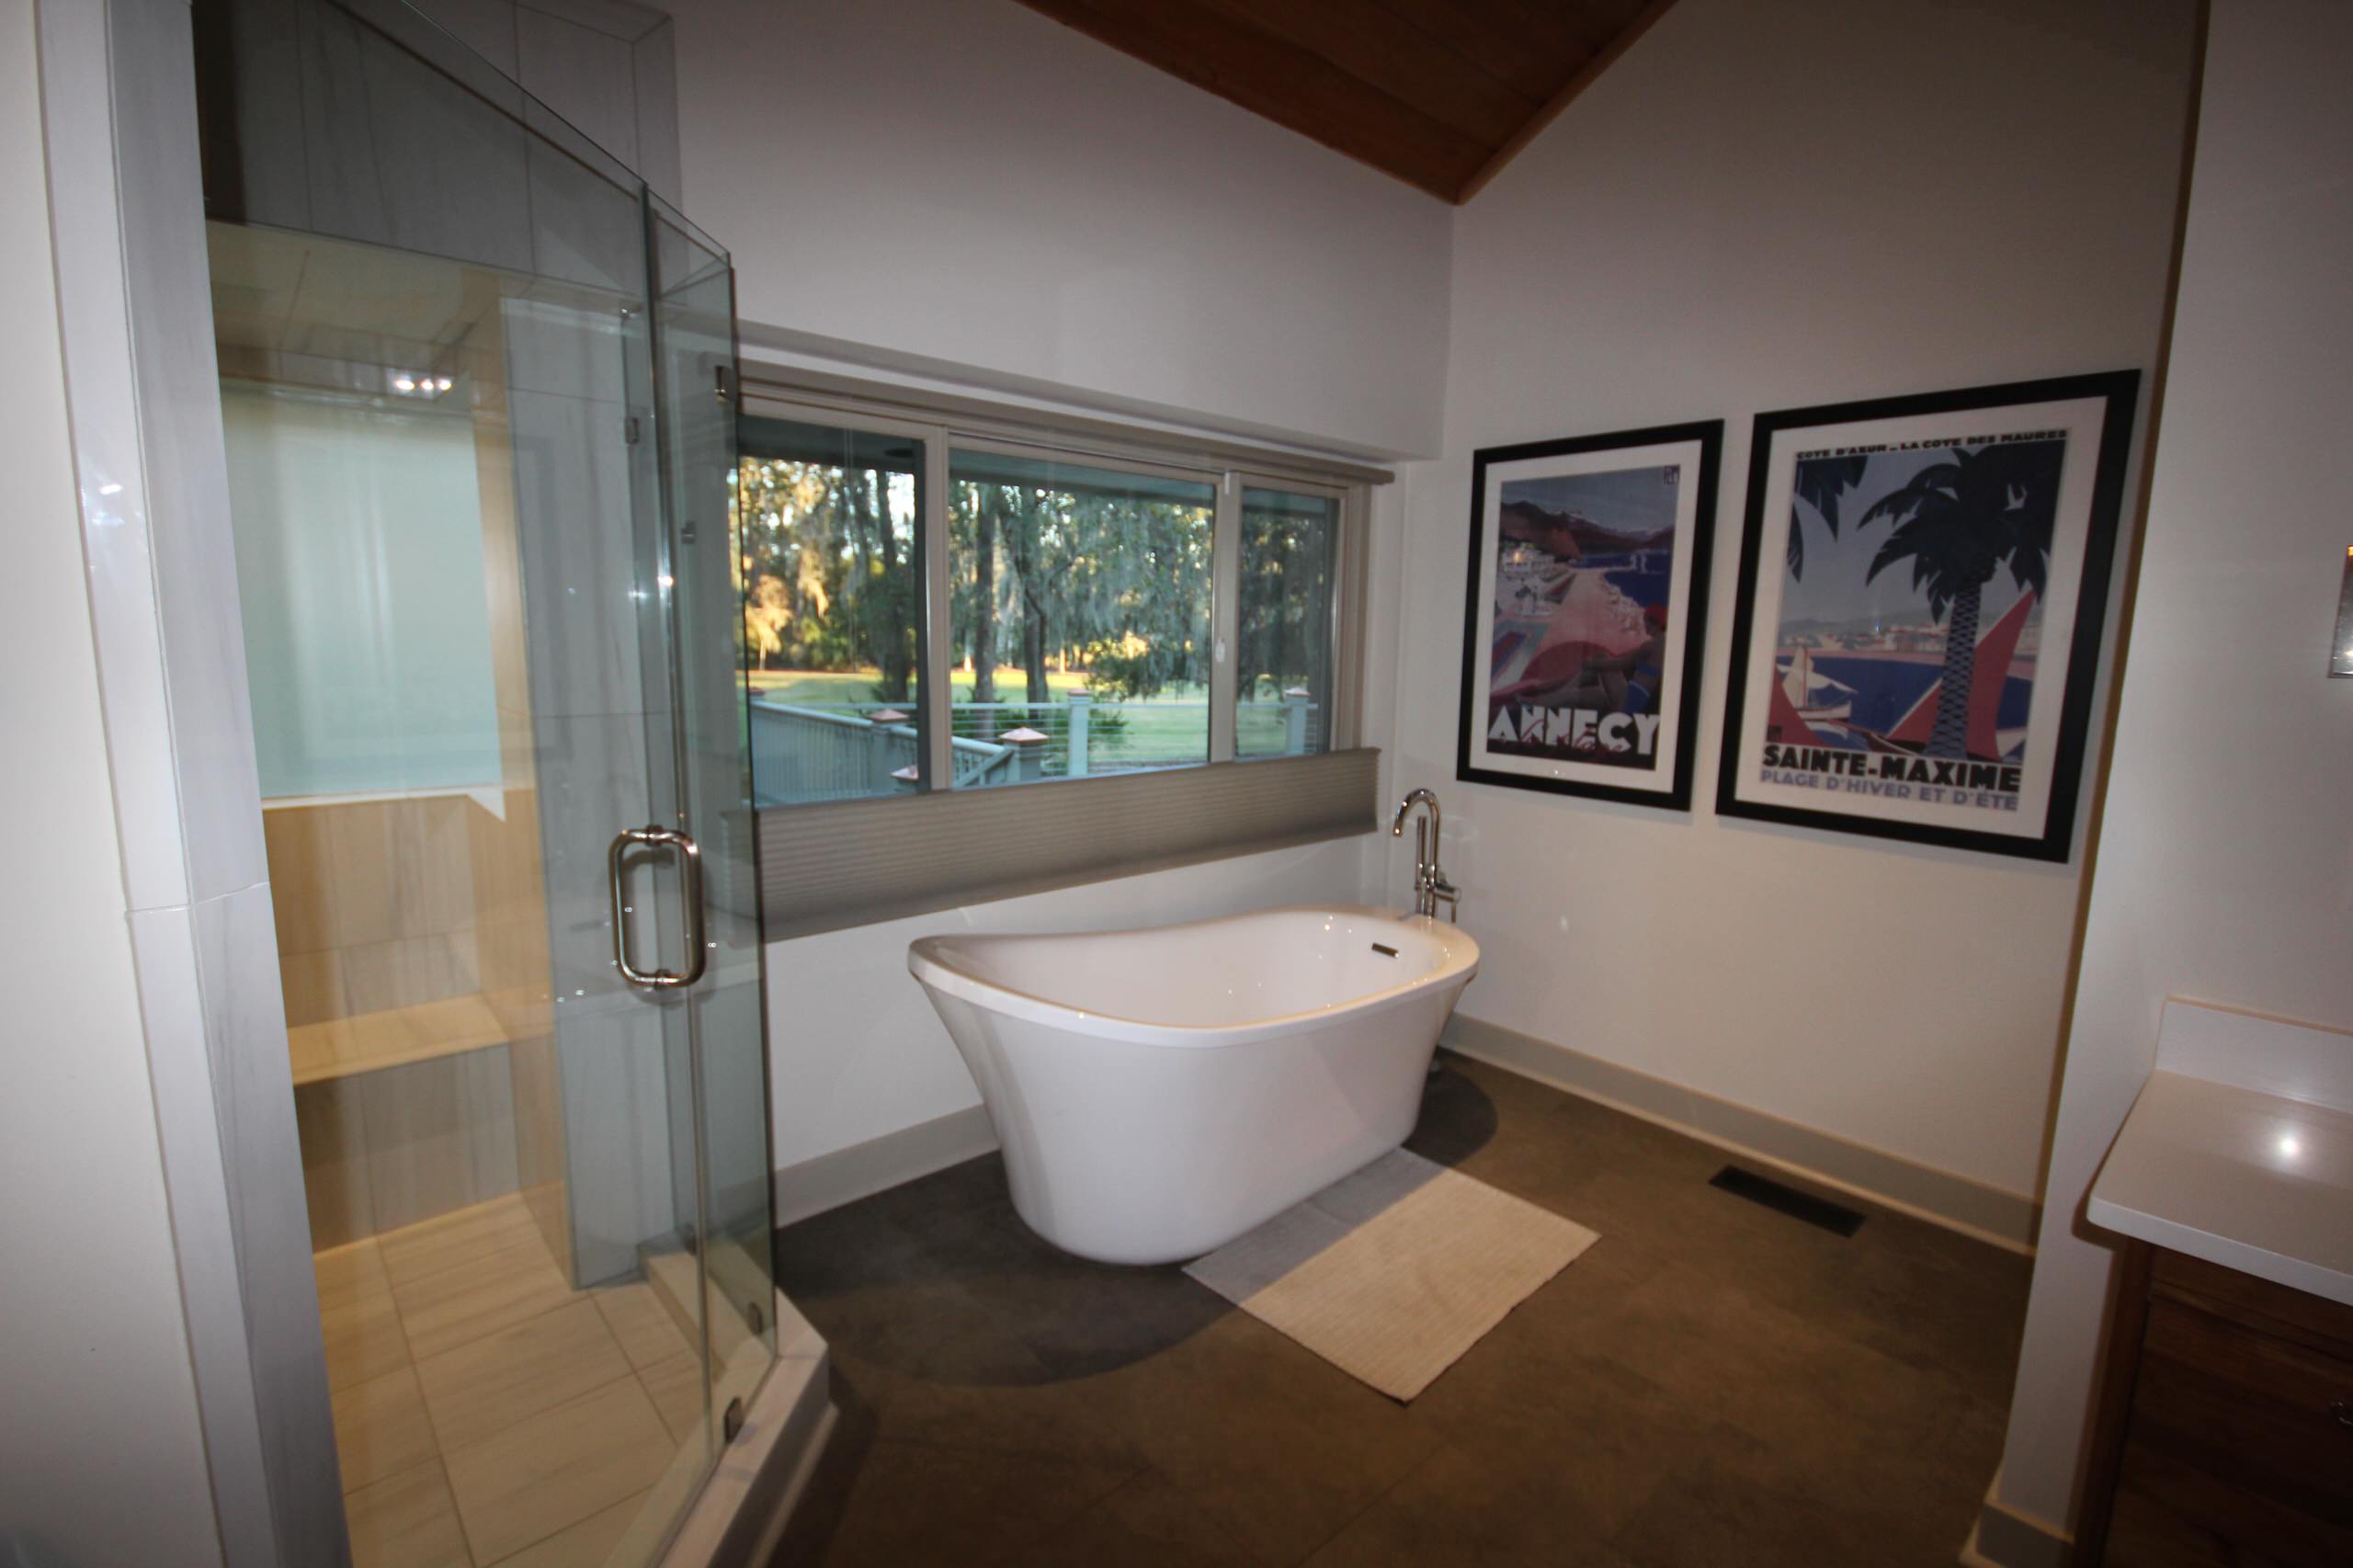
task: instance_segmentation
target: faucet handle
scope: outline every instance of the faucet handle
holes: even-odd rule
[[[1449,923],[1459,924],[1459,908],[1461,889],[1445,879],[1442,872],[1433,867],[1425,892],[1434,905],[1438,903],[1446,903]]]

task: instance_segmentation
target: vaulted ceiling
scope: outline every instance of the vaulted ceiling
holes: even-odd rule
[[[1029,7],[1452,203],[1467,200],[1665,10],[1672,0],[1022,0]]]

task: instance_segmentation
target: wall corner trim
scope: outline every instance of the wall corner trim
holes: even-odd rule
[[[234,584],[199,159],[194,36],[187,0],[39,0],[36,17],[59,325],[83,545],[131,952],[196,1397],[219,1540],[202,1560],[256,1568],[345,1561],[345,1518],[303,1193]]]
[[[1440,1042],[1463,1055],[1649,1119],[1733,1153],[2009,1250],[2029,1255],[2039,1227],[2040,1206],[2030,1198],[1723,1099],[1529,1035],[1458,1013],[1447,1024]]]
[[[976,1105],[774,1171],[774,1223],[779,1229],[996,1150],[999,1142],[984,1107]]]

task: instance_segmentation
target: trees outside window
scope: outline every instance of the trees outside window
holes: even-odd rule
[[[1042,738],[1011,743],[1037,749],[1026,763],[957,779],[969,785],[1202,763],[1208,760],[1212,542],[1216,494],[1213,484],[961,449],[951,456],[949,506],[955,735],[995,744],[1024,731]],[[1069,710],[1074,698],[1088,711],[1075,720]]]
[[[1232,712],[1231,757],[1258,757],[1328,750],[1335,677],[1335,616],[1344,491],[1264,487],[1228,477],[1236,509],[1233,670],[1214,666],[1221,476],[1214,472],[1062,460],[1049,449],[949,441],[947,430],[903,434],[745,414],[731,494],[743,616],[739,650],[750,693],[756,789],[766,804],[794,803],[1197,766],[1212,760],[1212,684]],[[946,692],[946,747],[926,729],[943,709],[922,701],[926,674]],[[946,588],[938,643],[927,637],[926,584]],[[943,494],[926,495],[927,466],[946,448]]]

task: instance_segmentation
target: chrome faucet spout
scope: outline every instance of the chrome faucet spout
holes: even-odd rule
[[[1427,807],[1433,831],[1437,829],[1441,815],[1438,801],[1434,792],[1427,788],[1417,788],[1406,794],[1401,801],[1392,819],[1392,837],[1402,837],[1404,826],[1414,807],[1419,805]]]
[[[1392,837],[1402,837],[1404,824],[1417,805],[1427,813],[1415,823],[1415,914],[1435,918],[1439,901],[1448,903],[1450,917],[1455,915],[1460,892],[1447,880],[1439,864],[1441,820],[1440,808],[1435,793],[1427,788],[1415,788],[1402,800],[1392,820]]]

